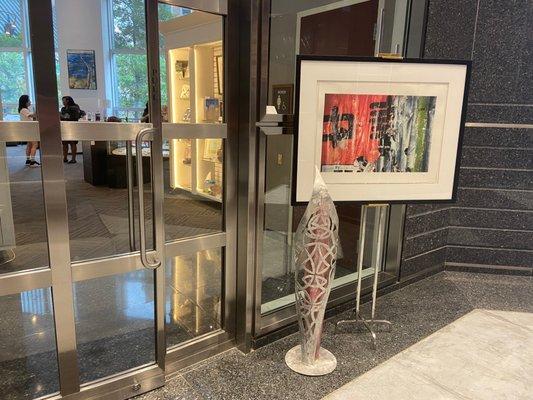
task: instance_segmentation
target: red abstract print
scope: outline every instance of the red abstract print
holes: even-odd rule
[[[370,111],[372,103],[381,103],[387,100],[387,95],[330,94],[325,95],[322,152],[322,165],[353,165],[359,157],[363,157],[367,161],[373,163],[379,158],[379,140],[372,138]],[[333,117],[339,121],[338,128],[334,126],[331,116],[335,114],[335,106],[339,117]],[[336,132],[340,140],[336,141],[333,136]]]

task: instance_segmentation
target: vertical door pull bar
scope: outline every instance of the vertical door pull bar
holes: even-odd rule
[[[136,250],[135,235],[134,195],[134,177],[133,164],[132,145],[132,141],[126,141],[126,153],[127,161],[126,165],[127,175],[128,202],[129,239],[130,251],[133,252]]]
[[[140,130],[136,137],[135,143],[136,145],[136,164],[137,180],[139,203],[139,223],[140,245],[140,255],[143,266],[148,269],[157,269],[161,264],[161,262],[157,256],[157,248],[156,253],[151,262],[148,258],[146,247],[146,226],[145,221],[143,173],[142,146],[143,138],[149,134],[154,134],[157,130],[154,128],[146,128],[141,130]]]

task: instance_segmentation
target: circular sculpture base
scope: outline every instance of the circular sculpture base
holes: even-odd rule
[[[329,351],[321,347],[319,351],[319,356],[314,365],[309,365],[302,362],[301,351],[301,346],[297,345],[291,349],[286,353],[285,360],[288,367],[300,374],[310,376],[319,376],[328,374],[334,371],[337,365],[337,361],[334,355]]]

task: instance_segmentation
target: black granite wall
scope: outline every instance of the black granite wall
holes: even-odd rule
[[[424,54],[424,58],[453,59],[470,59],[474,63],[469,98],[467,124],[463,146],[457,203],[449,205],[416,205],[407,207],[401,274],[402,278],[436,268],[480,268],[506,270],[527,274],[533,273],[533,128],[533,9],[533,0],[430,0]]]

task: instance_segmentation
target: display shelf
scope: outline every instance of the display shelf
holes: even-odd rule
[[[170,123],[221,123],[223,107],[223,85],[222,22],[219,16],[195,13],[162,22],[160,29],[165,38],[167,57],[167,83],[170,112]],[[223,139],[192,139],[173,139],[169,141],[170,149],[170,187],[184,189],[192,193],[218,202],[222,202],[223,177]],[[190,163],[182,162],[190,158]],[[188,98],[184,98],[188,89]]]

